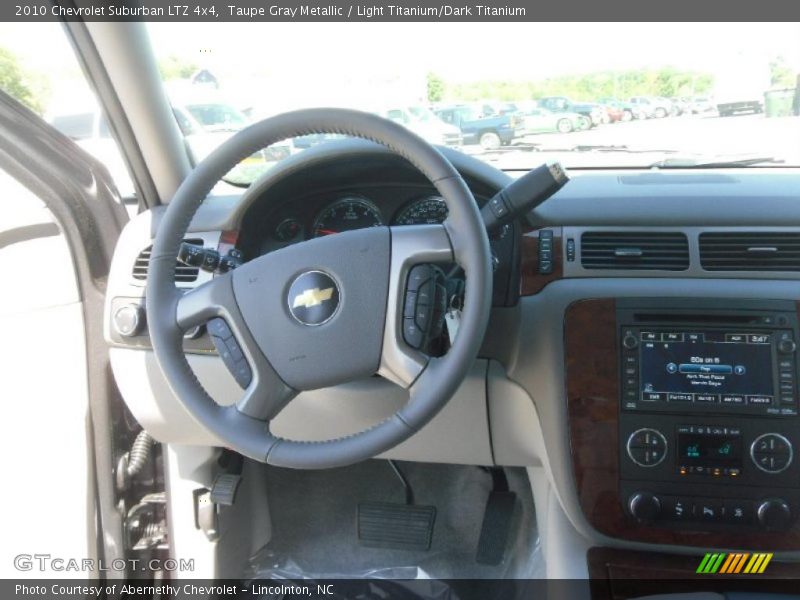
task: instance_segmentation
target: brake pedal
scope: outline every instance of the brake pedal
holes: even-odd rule
[[[367,502],[358,504],[357,525],[358,542],[365,547],[416,550],[430,550],[436,513],[436,507],[374,502]]]
[[[436,514],[436,508],[432,506],[422,506],[414,504],[414,496],[412,488],[395,461],[389,460],[389,464],[402,483],[405,491],[406,504],[382,502],[371,502],[359,503],[357,510],[357,535],[359,543],[366,547],[417,550],[429,550],[431,545]]]

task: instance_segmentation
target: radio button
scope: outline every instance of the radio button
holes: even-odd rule
[[[748,404],[753,405],[771,405],[773,400],[771,396],[748,396],[747,399]]]
[[[721,396],[721,400],[722,404],[735,405],[745,405],[745,396],[741,395],[734,395],[728,394]]]
[[[692,403],[694,395],[690,393],[667,393],[667,402],[687,402]]]
[[[642,395],[642,401],[649,402],[660,402],[665,400],[665,394],[658,392],[644,392]]]
[[[719,403],[719,394],[695,394],[695,402],[702,403]]]

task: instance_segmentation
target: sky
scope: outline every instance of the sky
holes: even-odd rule
[[[148,24],[148,30],[158,57],[174,55],[208,67],[229,82],[233,93],[258,95],[257,102],[296,105],[350,92],[363,98],[375,86],[375,97],[404,93],[409,87],[419,88],[430,70],[455,83],[479,80],[538,80],[562,74],[667,66],[717,73],[736,69],[743,56],[765,64],[772,57],[783,56],[800,71],[800,24],[774,23],[492,23],[365,23],[224,23]],[[8,24],[0,24],[0,44],[16,52],[27,66],[64,82],[80,75],[69,47],[57,23]]]

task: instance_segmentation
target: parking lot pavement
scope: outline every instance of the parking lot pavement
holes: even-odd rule
[[[744,115],[732,117],[702,116],[672,117],[603,125],[594,129],[566,134],[551,134],[531,135],[515,140],[514,145],[486,153],[476,146],[465,146],[464,151],[503,169],[529,168],[546,160],[560,160],[568,166],[643,166],[667,158],[701,158],[705,160],[719,158],[752,157],[775,158],[787,165],[800,166],[800,117],[766,118],[762,115]]]

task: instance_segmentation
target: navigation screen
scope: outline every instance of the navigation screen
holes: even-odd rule
[[[771,334],[722,331],[703,331],[699,332],[641,332],[641,379],[642,399],[652,401],[740,404],[771,404],[773,394],[772,343]]]

